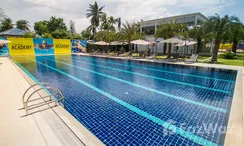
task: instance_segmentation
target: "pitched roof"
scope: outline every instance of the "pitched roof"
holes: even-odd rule
[[[27,31],[16,28],[12,28],[12,29],[1,32],[0,31],[0,35],[4,35],[15,36],[24,36],[26,32]]]

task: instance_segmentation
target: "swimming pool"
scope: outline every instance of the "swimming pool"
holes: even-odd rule
[[[32,78],[42,82],[48,82],[56,85],[63,93],[65,97],[65,109],[70,113],[82,124],[106,145],[223,145],[225,136],[224,128],[227,126],[232,100],[234,90],[237,71],[220,69],[175,65],[153,63],[84,56],[66,55],[62,56],[15,57],[11,59],[26,72],[30,73]]]

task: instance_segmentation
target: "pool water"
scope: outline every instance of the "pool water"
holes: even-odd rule
[[[237,71],[211,68],[153,63],[114,59],[84,56],[68,55],[61,55],[59,56],[16,57],[12,58],[23,70],[29,73],[40,82],[48,82],[54,84],[63,92],[65,99],[65,109],[70,113],[102,142],[107,145],[187,145],[191,146],[196,145],[224,145],[225,133],[224,128],[227,126],[235,84]]]

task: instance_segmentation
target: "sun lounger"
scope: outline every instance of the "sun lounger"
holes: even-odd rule
[[[153,54],[147,57],[145,58],[148,59],[156,59],[156,58],[155,54]]]
[[[173,58],[168,60],[168,61],[172,62],[176,62],[179,61],[179,56],[181,55],[177,54],[172,54]]]
[[[145,52],[143,51],[142,50],[139,54],[140,59],[141,58],[145,58]]]
[[[130,51],[125,53],[124,52],[123,57],[131,57],[132,55],[132,53]]]
[[[197,61],[199,54],[192,54],[189,60],[188,58],[185,62],[192,63],[197,62]]]

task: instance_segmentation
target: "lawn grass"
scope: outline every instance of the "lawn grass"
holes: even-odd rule
[[[238,53],[238,55],[237,59],[225,59],[223,54],[218,55],[218,62],[214,63],[217,64],[229,65],[240,66],[244,66],[244,53]],[[209,63],[209,59],[208,61],[204,60],[210,57],[207,57],[201,56],[198,58],[198,62],[203,63]]]
[[[225,59],[223,54],[218,55],[218,62],[214,63],[217,64],[229,65],[240,66],[244,66],[244,53],[238,53],[238,58],[236,59]],[[209,62],[211,59],[211,57],[207,56],[199,56],[198,58],[198,62],[201,63],[211,63]],[[167,59],[167,55],[160,55],[156,57],[158,58],[157,59],[161,60],[165,60]],[[139,57],[140,54],[138,53],[132,53],[132,56],[135,57]],[[115,53],[112,52],[108,54],[110,54],[111,55]]]
[[[208,56],[199,56],[198,58],[198,62],[205,63],[203,62],[207,62],[205,61],[211,57]]]
[[[220,64],[229,65],[240,66],[244,66],[244,60],[242,59],[237,59],[229,60],[231,59],[218,58],[218,63]]]

